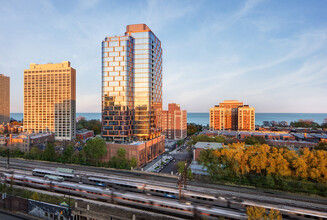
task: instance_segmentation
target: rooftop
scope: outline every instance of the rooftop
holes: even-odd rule
[[[206,148],[213,149],[222,148],[223,146],[223,144],[222,143],[206,142],[199,142],[193,147],[198,148]]]

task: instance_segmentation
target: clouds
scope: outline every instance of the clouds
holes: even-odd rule
[[[163,43],[163,89],[164,109],[170,101],[178,103],[190,112],[207,112],[210,107],[226,99],[238,99],[257,108],[257,112],[327,112],[327,104],[326,100],[327,88],[324,83],[327,75],[325,66],[327,53],[327,18],[324,12],[324,0],[311,3],[299,3],[271,1],[171,1],[67,1],[1,1],[0,16],[0,72],[11,76],[11,112],[23,112],[23,70],[29,67],[29,63],[61,62],[68,59],[77,71],[77,112],[101,112],[101,42],[106,36],[123,35],[127,24],[146,23]]]

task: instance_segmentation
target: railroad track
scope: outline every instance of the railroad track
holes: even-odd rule
[[[321,211],[327,211],[327,199],[298,196],[272,191],[265,192],[261,190],[221,185],[217,185],[194,182],[188,182],[188,190],[229,197],[236,197],[245,200],[280,205],[286,205],[294,207],[305,208]],[[177,177],[169,175],[155,174],[136,171],[137,172],[94,167],[66,164],[62,164],[39,161],[33,161],[18,159],[11,159],[11,168],[14,168],[27,171],[36,168],[52,167],[53,168],[62,167],[74,169],[80,171],[85,172],[89,175],[93,173],[109,175],[110,178],[129,178],[125,181],[131,181],[146,184],[176,188]],[[6,166],[6,162],[5,158],[0,158],[0,166]]]

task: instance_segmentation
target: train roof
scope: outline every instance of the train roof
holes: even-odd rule
[[[74,169],[65,168],[61,168],[59,167],[55,170],[58,172],[63,173],[74,174]]]
[[[50,181],[44,180],[44,179],[32,176],[25,176],[26,179],[31,180],[39,181],[44,182],[48,182]]]
[[[183,193],[188,195],[190,196],[203,197],[215,200],[217,199],[216,197],[208,194],[204,194],[192,191],[184,191]]]
[[[53,174],[54,174],[58,176],[67,176],[74,177],[74,174],[59,172],[55,171],[57,170],[53,170],[37,169],[33,169],[33,172],[40,172],[52,175]]]
[[[110,190],[104,190],[103,188],[94,186],[87,185],[79,184],[80,189],[81,188],[90,190],[103,192],[104,191],[108,192]]]
[[[101,182],[105,182],[118,184],[129,185],[139,186],[143,186],[145,184],[132,182],[127,181],[129,182],[113,179],[104,179],[93,177],[88,177],[89,180],[95,180]]]
[[[160,191],[172,192],[177,193],[180,192],[176,189],[173,189],[165,187],[158,186],[152,185],[146,185],[146,188],[149,189],[162,190]]]
[[[247,215],[244,213],[237,212],[235,211],[225,209],[227,208],[217,207],[211,207],[211,208],[200,206],[196,206],[197,210],[204,212],[210,213],[211,214],[215,214],[221,216],[231,217],[232,216],[237,219],[247,219]]]
[[[46,175],[43,177],[48,178],[52,180],[58,181],[62,181],[65,179],[63,177],[54,175]]]

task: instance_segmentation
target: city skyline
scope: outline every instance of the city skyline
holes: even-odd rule
[[[125,25],[132,24],[145,23],[161,38],[164,53],[163,102],[164,107],[169,103],[178,103],[189,112],[207,112],[210,107],[224,100],[239,100],[256,107],[256,112],[327,113],[327,102],[324,102],[327,91],[326,80],[327,19],[324,13],[327,3],[322,1],[298,2],[266,1],[204,1],[182,2],[158,1],[127,1],[123,3],[96,1],[57,2],[51,1],[4,1],[0,10],[0,29],[5,30],[0,38],[1,54],[0,72],[11,78],[11,112],[23,112],[23,72],[30,63],[56,63],[69,59],[77,72],[77,112],[101,112],[101,51],[100,43],[104,36],[110,36],[116,33],[123,33]],[[106,12],[110,8],[111,13]]]

